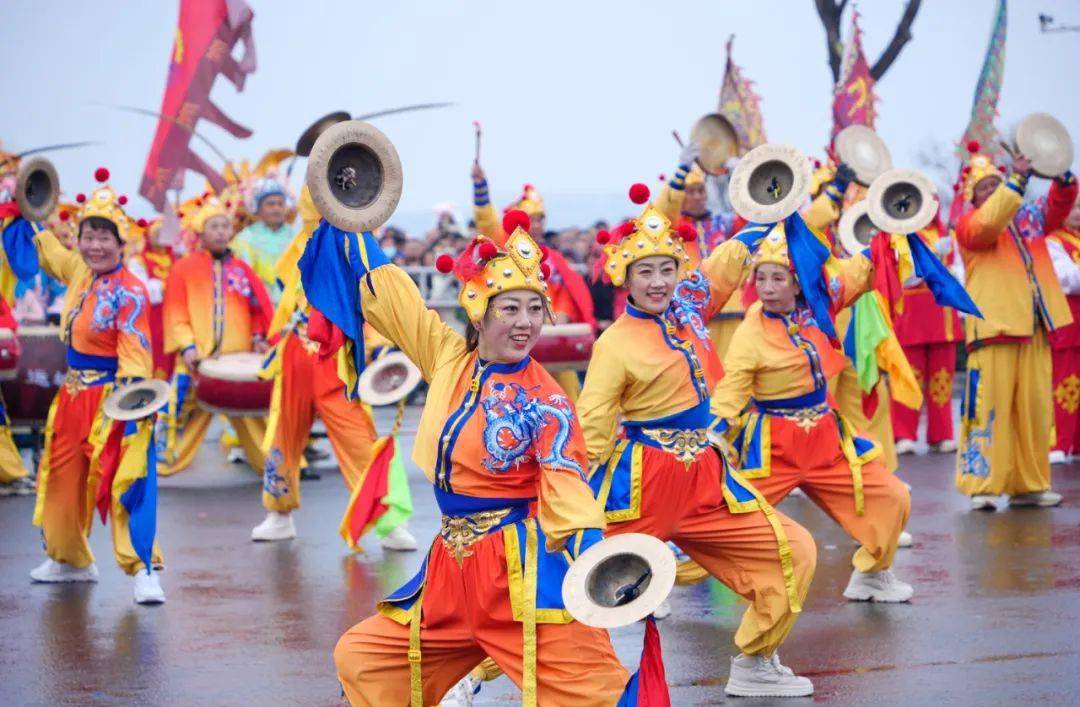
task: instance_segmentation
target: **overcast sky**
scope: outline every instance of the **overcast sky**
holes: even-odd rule
[[[811,0],[680,2],[498,2],[494,0],[405,2],[248,0],[255,13],[254,30],[259,66],[242,94],[219,78],[212,96],[231,118],[255,130],[253,138],[239,141],[205,122],[198,127],[230,157],[256,159],[268,148],[290,145],[313,118],[338,108],[357,113],[417,102],[455,101],[455,107],[376,121],[397,145],[405,170],[405,190],[395,221],[414,229],[430,224],[433,204],[449,200],[467,217],[474,118],[484,125],[483,155],[496,203],[503,205],[528,181],[536,185],[546,199],[553,226],[627,214],[626,187],[635,180],[655,184],[658,173],[671,172],[678,153],[670,130],[687,132],[694,119],[715,108],[724,66],[724,40],[735,33],[735,58],[761,94],[768,138],[820,155],[829,132],[831,83],[821,26]],[[95,101],[159,109],[177,18],[177,2],[7,0],[0,12],[0,43],[7,59],[0,86],[4,101],[0,138],[7,149],[22,150],[47,143],[94,139],[103,145],[51,155],[68,195],[92,187],[92,170],[101,163],[111,168],[116,186],[132,196],[135,215],[150,213],[147,201],[134,197],[156,122],[92,105]],[[878,130],[890,147],[896,166],[916,166],[917,153],[926,142],[954,143],[966,124],[996,0],[924,0],[910,42],[879,85]],[[1012,0],[1000,125],[1005,128],[1036,109],[1054,114],[1080,139],[1080,105],[1075,78],[1080,66],[1080,32],[1041,34],[1036,15],[1047,12],[1063,25],[1080,25],[1080,3],[1067,0]],[[905,4],[900,0],[862,2],[865,48],[872,63],[888,41]],[[195,140],[196,150],[217,167],[220,162]],[[200,189],[202,178],[188,177],[188,191]],[[297,190],[303,169],[293,172]]]

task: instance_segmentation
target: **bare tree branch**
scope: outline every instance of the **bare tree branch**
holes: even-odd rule
[[[816,8],[826,34],[826,45],[828,60],[832,75],[834,84],[839,80],[842,52],[842,45],[840,35],[840,21],[843,10],[848,0],[840,0],[839,5],[832,0],[815,0]]]
[[[890,67],[900,53],[905,44],[912,39],[911,27],[921,4],[921,0],[909,0],[902,17],[889,44],[871,68],[871,76],[877,82]]]

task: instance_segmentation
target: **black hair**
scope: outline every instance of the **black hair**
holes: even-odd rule
[[[479,337],[479,331],[470,319],[466,324],[465,330],[466,348],[467,352],[472,352],[478,347]]]
[[[103,217],[91,216],[82,220],[79,225],[79,236],[82,235],[84,228],[88,226],[95,230],[103,230],[108,231],[116,238],[118,242],[122,243],[116,224],[112,221]]]

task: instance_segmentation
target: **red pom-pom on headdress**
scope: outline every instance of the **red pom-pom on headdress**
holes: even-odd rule
[[[609,243],[611,239],[611,234],[606,230],[602,229],[597,232],[595,238],[596,242],[601,245],[605,245]]]
[[[485,241],[480,244],[477,252],[480,258],[484,260],[489,260],[498,255],[498,249],[491,241]]]
[[[545,280],[549,278],[551,273],[551,268],[549,264],[543,261],[540,266],[541,274]]]
[[[446,274],[450,273],[454,267],[454,258],[448,254],[442,254],[436,259],[435,264],[436,269],[441,273]]]
[[[199,198],[195,200],[194,204],[198,207],[202,207],[203,205],[203,198]]]
[[[120,195],[118,198],[118,202],[121,206],[126,205],[126,204],[128,200],[126,196],[127,195]]]
[[[531,225],[531,221],[527,213],[518,209],[512,209],[504,215],[502,222],[504,232],[508,235],[512,235],[518,227],[524,231],[528,232]]]
[[[688,242],[696,240],[697,236],[697,232],[694,226],[689,222],[684,220],[679,223],[677,229],[677,233],[679,237]]]
[[[83,193],[78,193],[76,196],[76,202],[80,203],[84,203],[86,200],[86,195]]]
[[[627,237],[636,231],[636,225],[631,221],[626,221],[615,227],[611,233],[613,241],[619,241]]]
[[[540,253],[540,258],[541,262],[546,261],[550,255],[550,249],[544,245],[539,245]]]
[[[148,221],[144,218],[139,218],[137,221],[137,225],[141,228],[146,228],[148,225]]]
[[[95,170],[94,175],[96,181],[103,183],[107,181],[110,177],[110,173],[108,169],[104,167],[100,167]]]
[[[59,212],[59,220],[63,222],[63,221],[67,221],[70,217],[69,211],[63,210]]]
[[[969,153],[974,154],[980,150],[981,146],[978,141],[973,139],[974,140],[969,140],[966,146]]]
[[[1005,174],[1007,171],[1005,166],[1004,165],[1000,165],[998,168],[999,172],[1002,172],[1000,173]]]
[[[661,183],[666,181],[666,176],[663,172],[658,175],[658,179]]]
[[[650,191],[646,185],[642,183],[634,183],[629,190],[629,197],[632,202],[639,205],[648,201],[650,195]]]
[[[232,208],[232,204],[231,200],[227,200],[225,203],[225,207],[226,209],[230,209]]]

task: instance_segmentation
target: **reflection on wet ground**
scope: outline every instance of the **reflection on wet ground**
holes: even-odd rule
[[[385,554],[374,540],[365,540],[365,553],[348,555],[336,529],[348,496],[336,472],[303,486],[304,506],[296,515],[300,538],[284,544],[254,544],[248,540],[250,528],[262,518],[258,477],[243,468],[224,464],[215,445],[206,445],[192,470],[162,482],[159,528],[168,570],[162,575],[169,603],[153,609],[134,606],[128,579],[114,566],[106,532],[96,526],[91,542],[102,574],[98,585],[32,586],[25,575],[41,558],[40,536],[30,524],[33,498],[0,498],[0,691],[4,705],[166,704],[171,705],[340,705],[330,652],[341,631],[371,613],[376,600],[411,576],[421,553]],[[903,457],[902,477],[914,486],[911,529],[916,546],[899,552],[896,573],[916,586],[911,605],[849,604],[842,597],[854,544],[806,498],[790,498],[782,509],[814,532],[819,546],[818,572],[803,614],[782,652],[784,662],[814,679],[818,698],[839,704],[1077,703],[1080,689],[1080,645],[1076,639],[1080,616],[1080,466],[1055,467],[1055,488],[1065,495],[1065,506],[1052,510],[1021,509],[972,514],[952,486],[952,456]],[[676,589],[673,616],[660,625],[673,705],[700,705],[721,703],[742,602],[718,583]],[[423,541],[434,536],[438,520],[430,491],[413,467],[414,533]],[[640,626],[613,632],[617,651],[628,668],[636,665],[641,644]],[[477,704],[515,704],[520,693],[504,678],[484,687]],[[416,410],[411,410],[405,429],[415,429]]]

